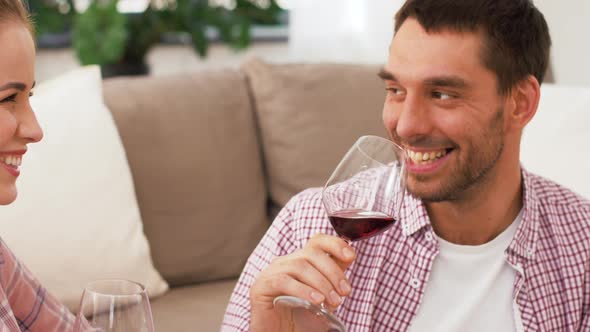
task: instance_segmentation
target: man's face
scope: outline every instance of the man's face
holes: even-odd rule
[[[448,201],[462,199],[490,180],[502,158],[505,137],[504,118],[504,98],[498,94],[496,75],[482,65],[481,58],[482,36],[476,33],[444,31],[427,33],[415,19],[408,18],[396,33],[391,46],[388,62],[381,74],[386,84],[387,94],[383,112],[384,123],[393,141],[407,148],[410,158],[408,166],[408,189],[414,195],[427,201]]]

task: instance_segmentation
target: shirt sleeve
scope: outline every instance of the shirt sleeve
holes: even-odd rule
[[[268,266],[275,257],[286,255],[298,249],[296,243],[293,239],[295,234],[291,228],[293,221],[292,207],[296,198],[293,198],[280,212],[270,227],[249,258],[231,296],[224,318],[221,330],[223,332],[236,331],[245,332],[249,331],[250,315],[250,309],[249,292],[252,285],[260,272]]]
[[[589,282],[590,278],[590,266],[586,265],[586,279],[583,296],[582,315],[580,327],[576,331],[590,331],[590,286]]]
[[[73,331],[74,315],[54,297],[37,281],[33,275],[14,255],[0,238],[0,280],[2,288],[8,300],[9,308],[12,312],[21,331],[40,332],[68,332]]]

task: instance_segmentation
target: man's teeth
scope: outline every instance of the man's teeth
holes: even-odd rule
[[[418,152],[417,152],[410,150],[408,150],[408,154],[414,163],[419,164],[427,164],[432,162],[446,155],[447,151],[444,149],[442,150]]]
[[[17,167],[21,165],[22,161],[22,156],[12,155],[8,155],[10,156],[0,156],[0,162],[7,164],[7,165]]]

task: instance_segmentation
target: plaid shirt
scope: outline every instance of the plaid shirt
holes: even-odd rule
[[[42,287],[27,268],[18,260],[1,239],[0,240],[0,332],[19,332],[23,331],[40,332],[64,332],[73,330],[74,316]]]
[[[524,193],[523,198],[523,218],[514,238],[506,251],[506,260],[517,272],[512,295],[525,331],[590,331],[590,202],[559,185],[523,170]],[[366,240],[353,243],[358,257],[345,273],[352,284],[352,292],[335,313],[352,332],[371,331],[406,331],[418,310],[439,247],[424,205],[418,198],[407,195],[401,213],[401,220],[383,234]],[[277,217],[249,259],[232,295],[224,319],[222,331],[248,331],[250,314],[249,290],[257,275],[277,256],[283,256],[303,247],[309,238],[316,233],[335,234],[323,209],[320,190],[310,189],[299,194],[289,202]]]

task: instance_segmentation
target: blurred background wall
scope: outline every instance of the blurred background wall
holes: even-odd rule
[[[561,1],[549,0],[535,0],[535,3],[545,16],[548,22],[553,41],[552,58],[554,71],[553,72],[557,83],[571,85],[590,85],[590,67],[587,63],[587,60],[590,56],[590,45],[588,35],[590,32],[590,1],[584,0],[565,0]]]
[[[388,46],[392,36],[394,12],[403,4],[401,0],[279,0],[271,2],[283,10],[274,24],[261,24],[255,22],[250,26],[251,42],[239,51],[210,34],[211,41],[206,57],[200,57],[189,43],[181,38],[171,42],[158,43],[149,49],[146,59],[152,75],[160,75],[177,72],[228,66],[239,66],[246,58],[254,56],[277,62],[321,62],[382,63],[386,60]],[[590,30],[590,2],[585,0],[535,0],[536,4],[545,15],[551,30],[554,46],[552,52],[553,75],[557,83],[568,85],[590,85],[590,69],[585,60],[590,54],[590,46],[586,41],[586,35]],[[39,48],[37,75],[39,81],[55,76],[68,69],[78,66],[80,61],[72,48],[62,47]],[[271,4],[270,0],[208,0],[210,6],[224,6],[229,9],[247,2],[262,8]],[[143,11],[147,6],[147,0],[119,0],[119,11],[132,12]],[[78,10],[86,9],[93,0],[76,0]],[[50,1],[71,1],[67,0],[30,0],[35,2]],[[154,2],[166,2],[175,0],[157,0]]]

